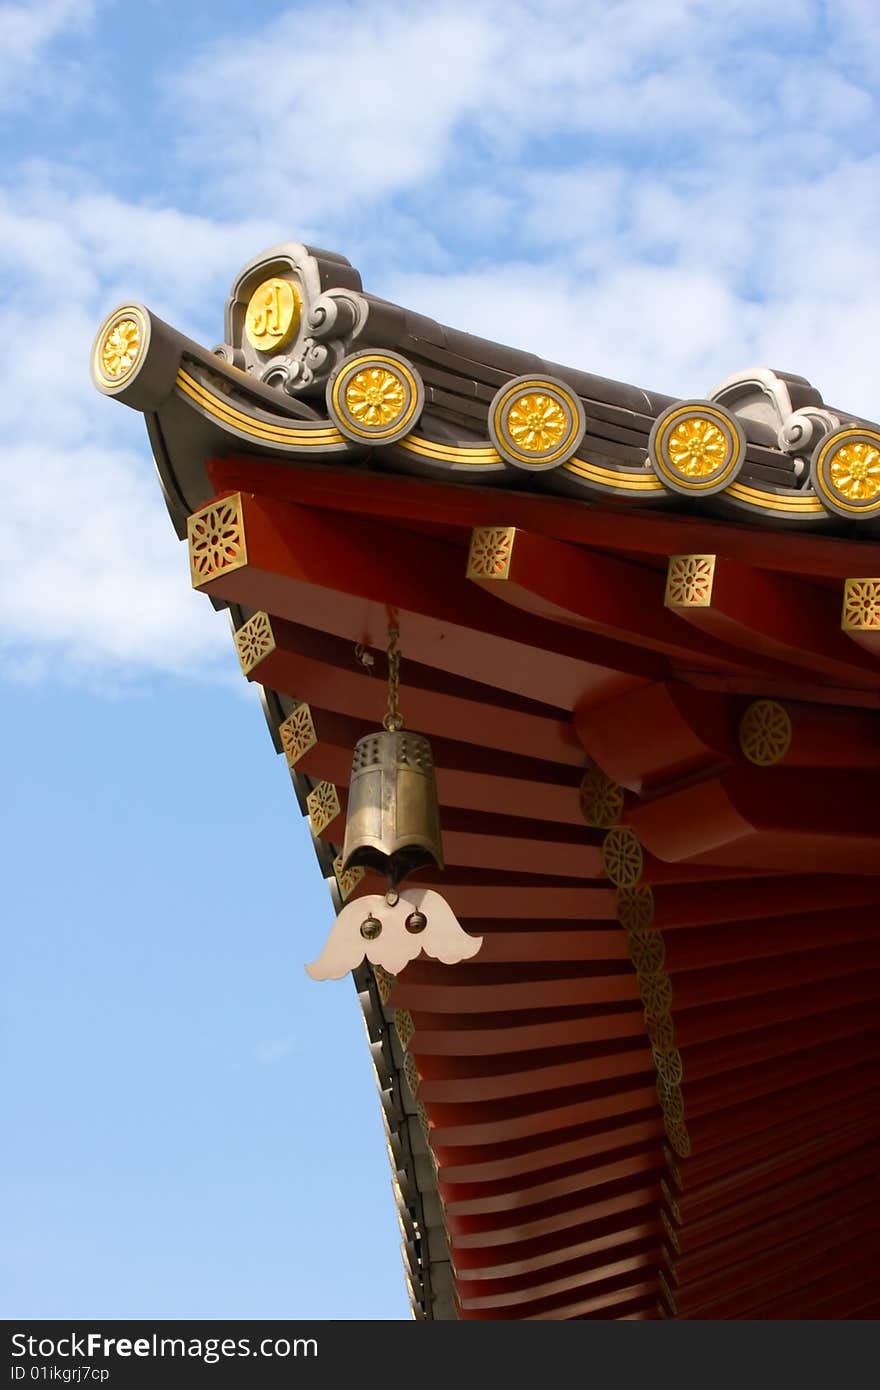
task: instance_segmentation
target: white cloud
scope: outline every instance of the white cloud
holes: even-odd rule
[[[55,64],[51,72],[45,68],[47,52],[60,39],[76,32],[84,32],[91,22],[96,6],[96,0],[30,0],[25,4],[0,4],[0,106],[16,106],[36,87],[52,92],[54,101],[65,100],[64,83],[58,79],[63,75],[69,82],[72,70],[68,59],[60,60],[54,54]]]
[[[876,72],[880,39],[876,6],[861,0],[737,0],[724,6],[703,0],[441,0],[431,8],[395,0],[373,9],[350,0],[314,1],[175,58],[177,72],[161,71],[166,117],[182,135],[180,148],[143,172],[141,202],[121,198],[59,156],[8,172],[0,204],[0,334],[8,349],[4,377],[0,602],[5,659],[22,679],[52,672],[227,672],[229,635],[205,600],[189,592],[184,553],[166,520],[141,420],[91,389],[86,366],[92,334],[113,303],[134,296],[208,347],[220,337],[224,296],[237,267],[263,247],[290,236],[349,254],[364,273],[366,288],[447,323],[594,372],[676,395],[698,396],[736,368],[764,362],[809,376],[832,403],[868,416],[880,414],[872,338],[880,306],[876,229],[880,205]],[[89,23],[93,4],[48,0],[0,7],[0,88],[16,99],[36,80],[56,82],[68,57],[55,40]],[[169,160],[186,206],[155,194]],[[186,208],[222,209],[222,220]]]
[[[131,205],[110,196],[72,192],[47,168],[0,200],[0,271],[8,287],[0,313],[0,337],[8,349],[2,389],[5,437],[0,476],[5,502],[0,517],[0,608],[4,667],[20,680],[32,679],[46,669],[58,677],[130,679],[157,670],[195,677],[229,671],[229,631],[203,597],[190,591],[186,552],[173,534],[158,487],[143,422],[136,414],[97,394],[88,378],[89,349],[102,316],[123,298],[135,297],[210,344],[222,336],[222,298],[237,266],[278,231],[267,224],[222,225],[175,211]]]
[[[221,40],[205,49],[171,84],[172,97],[192,127],[184,152],[212,175],[225,196],[252,210],[296,209],[307,220],[352,200],[379,201],[418,182],[453,158],[452,134],[457,115],[479,103],[482,79],[494,47],[486,23],[456,4],[417,8],[339,3],[295,8],[250,37]]]

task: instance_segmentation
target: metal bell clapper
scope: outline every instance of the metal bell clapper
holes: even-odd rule
[[[342,860],[343,872],[356,866],[371,869],[387,877],[388,893],[362,896],[347,904],[339,914],[319,958],[305,969],[313,979],[340,978],[366,960],[395,974],[422,952],[449,965],[477,954],[483,939],[467,935],[443,897],[434,890],[418,888],[399,893],[399,884],[417,869],[431,865],[444,868],[438,801],[432,753],[427,737],[403,729],[403,719],[397,707],[399,656],[396,645],[397,631],[391,628],[389,651],[389,702],[383,730],[361,737],[354,750]]]

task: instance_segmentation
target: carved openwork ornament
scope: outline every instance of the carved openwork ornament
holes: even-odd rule
[[[579,792],[581,811],[586,824],[593,828],[609,829],[614,826],[623,811],[624,803],[623,789],[594,763],[587,768],[581,781]]]
[[[309,705],[302,701],[279,726],[279,733],[284,753],[289,767],[293,768],[306,753],[317,744],[317,736],[313,719]]]
[[[403,1072],[413,1098],[417,1098],[420,1085],[421,1079],[417,1064],[411,1053],[407,1052],[404,1058]]]
[[[306,798],[307,809],[313,834],[320,835],[341,813],[341,805],[336,786],[328,781],[321,781],[313,789]]]
[[[234,640],[243,674],[248,675],[250,671],[275,650],[275,640],[268,614],[259,610],[236,631]]]
[[[187,519],[187,530],[192,584],[197,589],[223,574],[241,568],[247,564],[247,555],[241,498],[239,493],[210,504]]]
[[[612,828],[605,837],[602,847],[603,866],[607,876],[615,887],[628,887],[637,883],[641,877],[643,864],[642,848],[637,835],[631,828],[625,826]]]
[[[651,885],[642,883],[637,883],[631,886],[620,888],[617,893],[616,903],[618,919],[628,932],[638,932],[647,930],[652,927],[654,916],[654,898]]]
[[[466,578],[473,579],[507,580],[509,574],[516,534],[516,527],[476,527],[472,533],[467,566]]]
[[[499,390],[490,405],[488,419],[490,437],[498,452],[512,465],[532,471],[541,471],[557,467],[573,457],[585,433],[585,417],[582,403],[572,389],[564,383],[551,378],[538,378],[526,375],[515,378]]]
[[[707,554],[669,556],[664,603],[666,607],[673,608],[711,607],[716,556]]]
[[[684,1120],[684,1101],[680,1085],[676,1082],[671,1082],[658,1075],[656,1086],[658,1097],[665,1117],[669,1120],[670,1124],[681,1124]]]
[[[877,631],[880,627],[880,578],[852,578],[845,581],[842,621],[843,631]]]
[[[424,388],[420,375],[404,357],[390,351],[358,353],[346,359],[331,377],[327,387],[328,413],[342,433],[359,443],[388,444],[404,438],[417,423],[424,405]]]
[[[628,934],[628,945],[630,956],[640,978],[661,974],[665,967],[665,944],[661,933],[651,927],[644,929],[630,930]]]
[[[880,511],[880,432],[868,429],[844,428],[834,432],[820,443],[813,456],[811,472],[814,489],[828,509],[850,519],[876,516]]]
[[[680,1226],[683,1222],[681,1210],[665,1178],[661,1178],[660,1183],[661,1194],[676,1224]],[[664,1158],[671,1175],[680,1192],[683,1186],[680,1174],[672,1159],[672,1155],[668,1151],[664,1153]]]
[[[424,1103],[419,1101],[417,1104],[417,1116],[429,1154],[433,1157],[431,1146],[431,1125],[430,1118]]]
[[[672,1001],[672,983],[667,973],[663,972],[658,974],[639,974],[639,989],[647,1020],[661,1020],[669,1017]]]
[[[301,296],[298,287],[289,280],[275,276],[265,280],[253,291],[246,308],[244,325],[247,337],[252,346],[262,353],[274,353],[287,345],[294,337],[298,329],[301,315]]]
[[[410,1011],[402,1009],[396,1009],[394,1015],[394,1027],[403,1050],[406,1051],[415,1033],[414,1021]]]
[[[706,401],[687,401],[671,406],[657,418],[649,437],[648,454],[651,464],[664,486],[677,493],[709,495],[722,491],[735,479],[745,458],[746,440],[742,425],[729,410]]]
[[[684,1191],[684,1183],[681,1171],[676,1163],[672,1150],[664,1144],[663,1153],[664,1160],[668,1172],[679,1194]],[[663,1189],[663,1180],[661,1180],[661,1192]]]
[[[380,965],[373,963],[373,972],[381,1003],[385,1005],[389,1004],[396,982],[396,976]]]
[[[673,1317],[677,1316],[677,1306],[674,1297],[664,1274],[661,1271],[658,1275],[658,1281],[669,1312]]]
[[[739,740],[741,749],[750,762],[758,766],[771,766],[781,761],[789,751],[792,737],[792,727],[790,717],[782,705],[772,699],[761,699],[751,703],[744,713],[739,723]]]
[[[665,1208],[661,1207],[660,1212],[661,1222],[664,1228],[665,1233],[674,1252],[678,1254],[682,1253],[679,1238],[676,1230],[671,1221],[668,1213]]]
[[[365,870],[359,867],[354,867],[344,870],[341,851],[333,860],[333,869],[341,899],[344,903],[365,876]]]
[[[462,928],[451,908],[436,890],[415,888],[401,894],[390,904],[386,895],[373,894],[354,899],[339,913],[319,958],[305,968],[314,980],[340,979],[367,959],[395,976],[421,953],[449,965],[474,957],[482,946],[482,938],[469,936]]]
[[[149,317],[141,305],[129,304],[116,309],[104,322],[98,331],[92,351],[92,376],[96,385],[104,394],[113,395],[128,386],[144,360],[150,337]]]
[[[652,1052],[658,1076],[668,1082],[680,1085],[683,1079],[683,1062],[679,1049],[673,1045],[660,1047],[652,1043]]]
[[[663,1050],[674,1046],[674,1028],[671,1016],[662,1014],[660,1017],[646,1016],[645,1021],[648,1036],[654,1049]]]

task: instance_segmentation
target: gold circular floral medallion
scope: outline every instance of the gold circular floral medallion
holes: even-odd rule
[[[676,492],[711,494],[726,488],[739,472],[745,453],[745,437],[739,421],[726,409],[707,401],[681,402],[663,412],[656,420],[649,441],[649,459],[655,471],[665,486]]]
[[[406,407],[406,389],[400,374],[383,366],[373,366],[357,372],[350,378],[344,392],[344,403],[351,417],[365,428],[384,428],[395,423],[400,417]]]
[[[624,803],[624,796],[622,788],[596,765],[592,764],[587,769],[582,778],[579,791],[581,811],[587,825],[595,828],[610,829],[616,822],[623,811]]]
[[[488,419],[490,438],[503,459],[517,467],[534,470],[555,468],[573,456],[583,437],[585,426],[583,406],[574,391],[563,382],[554,379],[523,376],[514,379],[501,388],[490,405]]]
[[[821,441],[814,455],[812,466],[812,480],[815,489],[827,509],[852,519],[876,515],[880,510],[880,431],[848,427],[834,432]]]
[[[789,751],[792,737],[792,727],[789,715],[781,704],[771,699],[760,699],[750,704],[741,718],[739,728],[739,738],[741,749],[750,762],[758,766],[771,766],[781,761]]]
[[[328,411],[341,432],[359,442],[392,443],[404,437],[416,424],[424,403],[424,387],[414,367],[398,353],[384,351],[375,353],[359,353],[347,359],[331,377],[327,390]]]
[[[642,873],[643,859],[641,846],[637,834],[630,828],[625,826],[612,828],[605,837],[602,847],[602,855],[603,865],[607,876],[615,887],[629,887],[638,882]]]
[[[148,321],[142,307],[135,305],[126,305],[117,310],[106,319],[96,338],[92,356],[92,371],[96,385],[106,393],[114,393],[124,388],[134,376],[143,359],[149,337]]]

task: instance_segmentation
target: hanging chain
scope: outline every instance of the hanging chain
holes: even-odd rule
[[[389,645],[387,650],[388,672],[388,700],[387,711],[382,722],[385,731],[397,731],[403,728],[404,719],[398,707],[400,654],[397,648],[397,642],[400,631],[395,627],[388,627]]]

